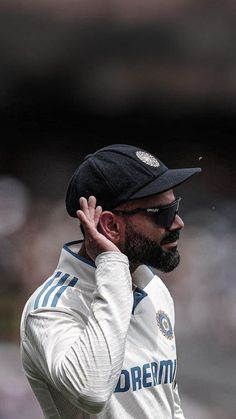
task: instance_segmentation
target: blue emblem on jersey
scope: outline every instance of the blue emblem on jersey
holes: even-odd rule
[[[173,333],[173,329],[170,320],[168,316],[165,312],[160,310],[156,314],[157,323],[163,335],[168,339],[172,340],[174,335]]]

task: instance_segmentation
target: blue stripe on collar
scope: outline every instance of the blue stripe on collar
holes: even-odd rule
[[[79,241],[74,241],[64,244],[63,249],[65,250],[78,259],[87,264],[95,268],[97,268],[96,267],[95,263],[90,260],[87,259],[77,253],[74,252],[68,247],[75,244],[77,244],[81,243],[85,240],[77,240]]]
[[[143,289],[136,287],[134,291],[133,292],[133,303],[132,314],[134,314],[134,311],[136,307],[140,302],[140,301],[148,295]]]

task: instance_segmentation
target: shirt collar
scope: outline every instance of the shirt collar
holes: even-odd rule
[[[95,263],[83,257],[78,254],[84,240],[79,240],[66,243],[63,247],[57,268],[57,270],[61,271],[65,271],[77,277],[81,275],[82,278],[86,274],[87,281],[89,277],[94,284],[94,278],[96,266]],[[143,289],[148,285],[155,275],[147,265],[141,265],[133,272],[132,277],[134,285],[138,288]]]
[[[95,265],[92,261],[86,259],[78,254],[80,248],[84,240],[78,240],[80,241],[75,241],[67,243],[63,246],[57,268],[57,270],[67,272],[77,277],[81,278],[86,277],[86,280],[94,283]]]
[[[139,288],[144,289],[154,277],[155,276],[154,274],[148,266],[144,265],[141,265],[133,272],[132,277],[134,285]]]

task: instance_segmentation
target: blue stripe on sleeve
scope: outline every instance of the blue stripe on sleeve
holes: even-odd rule
[[[55,289],[59,286],[63,285],[66,280],[70,275],[68,274],[64,274],[66,275],[63,275],[61,279],[60,279],[56,285],[52,286],[46,294],[43,300],[42,307],[46,307],[50,296]]]
[[[39,302],[40,298],[47,288],[53,283],[54,279],[58,278],[61,274],[61,273],[59,270],[53,277],[48,280],[38,295],[35,300],[34,307],[34,309],[37,309],[38,307]]]
[[[61,287],[55,295],[52,302],[51,307],[56,307],[58,301],[60,297],[64,291],[67,287],[74,287],[78,280],[78,278],[74,277],[69,283],[68,285],[61,286]]]

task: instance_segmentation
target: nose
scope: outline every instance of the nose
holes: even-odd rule
[[[169,231],[180,229],[183,229],[184,227],[184,223],[181,217],[177,214],[176,214],[173,222],[170,228],[169,227]]]

